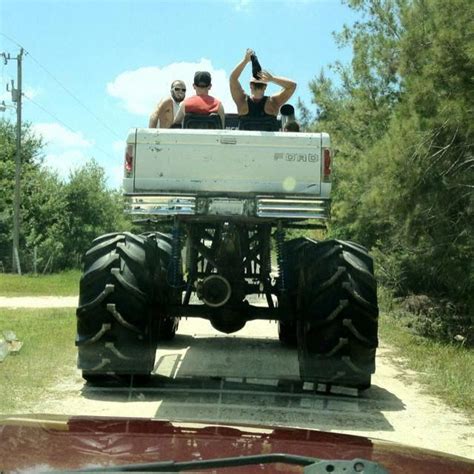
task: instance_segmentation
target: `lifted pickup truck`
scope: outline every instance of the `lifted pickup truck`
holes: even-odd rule
[[[146,376],[152,372],[158,343],[174,337],[180,316],[206,318],[219,331],[230,333],[240,330],[246,322],[255,319],[278,320],[280,340],[284,345],[297,346],[301,380],[367,389],[375,368],[378,308],[372,260],[366,249],[356,243],[337,240],[318,241],[308,238],[285,239],[288,229],[308,229],[321,227],[327,218],[331,185],[331,152],[329,135],[322,133],[291,133],[264,131],[173,129],[137,129],[130,130],[127,142],[123,188],[132,214],[140,216],[150,230],[139,235],[125,232],[98,237],[84,257],[85,269],[81,280],[77,324],[78,365],[86,379],[93,381],[107,374]],[[265,297],[266,307],[252,305],[247,298],[254,293]]]

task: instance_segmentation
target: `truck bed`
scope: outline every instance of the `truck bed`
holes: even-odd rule
[[[193,194],[212,193],[227,195],[237,193],[276,195],[296,195],[329,198],[330,183],[322,181],[323,150],[330,147],[329,135],[324,133],[300,133],[221,130],[146,129],[138,128],[130,130],[126,144],[132,146],[134,158],[133,169],[124,179],[124,192],[130,194],[171,193]]]

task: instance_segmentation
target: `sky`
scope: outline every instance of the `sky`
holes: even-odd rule
[[[209,70],[212,75],[212,94],[222,100],[226,112],[236,112],[228,86],[228,78],[235,65],[243,58],[246,48],[254,49],[263,67],[275,75],[291,78],[298,83],[297,91],[290,101],[295,106],[298,96],[314,111],[308,84],[322,69],[337,60],[350,62],[351,50],[338,48],[332,33],[355,21],[355,13],[337,0],[49,0],[0,0],[0,50],[16,58],[20,45],[26,50],[23,62],[23,120],[31,123],[34,131],[45,139],[45,164],[67,179],[69,172],[93,158],[105,169],[109,187],[119,187],[122,179],[124,144],[130,128],[147,126],[149,116],[158,101],[169,94],[171,81],[183,79],[187,86],[187,96],[192,95],[192,81],[195,70]],[[7,108],[0,116],[15,122],[16,113],[6,86],[16,79],[16,60],[0,64],[0,102],[5,101]],[[246,90],[252,69],[249,63],[241,77],[241,83]],[[269,94],[279,91],[278,86],[271,85],[266,89]]]

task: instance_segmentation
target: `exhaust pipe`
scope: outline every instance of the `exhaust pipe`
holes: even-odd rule
[[[219,275],[210,275],[197,284],[196,293],[200,300],[204,302],[207,306],[215,308],[225,305],[229,300],[232,293],[231,286],[227,279]]]
[[[282,129],[283,130],[287,124],[287,123],[296,121],[295,115],[295,111],[294,107],[290,104],[285,104],[281,106],[280,110]]]

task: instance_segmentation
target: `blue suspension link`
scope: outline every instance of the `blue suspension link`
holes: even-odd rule
[[[171,287],[176,288],[180,287],[182,283],[180,280],[181,252],[181,227],[179,224],[178,220],[175,220],[172,231],[171,257],[169,277],[169,283]]]
[[[284,269],[285,265],[284,246],[285,232],[282,227],[280,220],[278,223],[277,229],[275,233],[276,247],[277,261],[279,278],[278,279],[279,288],[282,292],[286,290],[285,283],[285,275]]]

